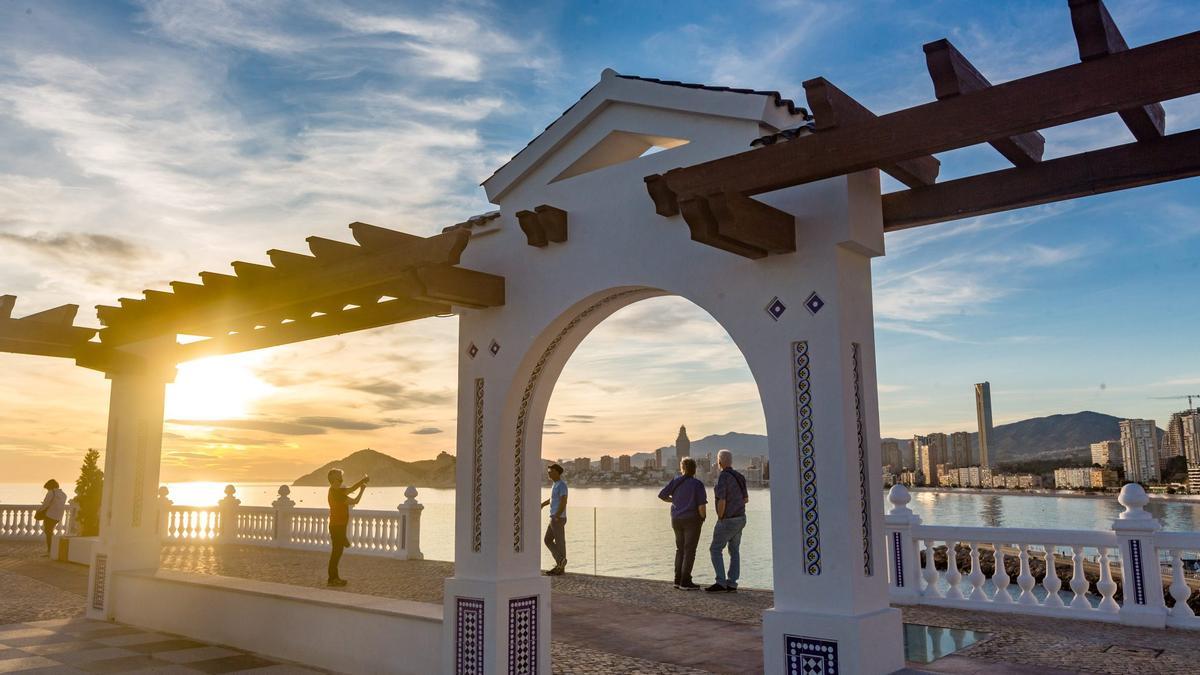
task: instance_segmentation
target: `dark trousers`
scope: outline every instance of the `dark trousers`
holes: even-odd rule
[[[59,522],[48,518],[47,518],[42,521],[48,557],[51,554],[52,540],[55,528]]]
[[[347,525],[339,525],[331,524],[329,527],[331,539],[331,552],[328,564],[328,580],[340,579],[339,574],[338,566],[344,550],[349,544],[347,536]]]
[[[675,585],[692,583],[692,574],[698,542],[700,537],[702,522],[698,516],[692,516],[681,518],[672,518],[672,526],[675,536],[676,547],[674,569],[674,581]]]
[[[551,517],[544,536],[544,542],[551,553],[554,560],[557,566],[563,566],[566,560],[565,524],[566,518],[557,518]]]

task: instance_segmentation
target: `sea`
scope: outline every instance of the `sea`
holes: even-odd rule
[[[608,576],[671,580],[673,573],[674,542],[667,505],[657,499],[657,487],[579,487],[570,489],[567,530],[568,571]],[[1096,497],[914,490],[910,507],[928,525],[1109,530],[1113,519],[1123,510],[1114,496]],[[769,490],[751,489],[747,521],[741,544],[741,586],[749,588],[772,587]],[[421,548],[427,559],[453,561],[455,489],[421,488],[416,499],[424,505],[421,518]],[[1169,500],[1155,497],[1147,508],[1168,531],[1200,531],[1200,500]],[[215,505],[223,495],[224,482],[167,483],[172,501],[179,505]],[[391,510],[405,500],[403,487],[369,487],[358,509]],[[236,495],[246,506],[268,506],[277,496],[279,483],[238,483]],[[45,493],[34,484],[0,484],[0,504],[37,504]],[[713,573],[707,550],[712,528],[707,525],[698,550],[694,575],[698,583],[710,583]],[[325,487],[291,487],[291,497],[298,507],[325,507]],[[543,566],[553,565],[543,546]]]

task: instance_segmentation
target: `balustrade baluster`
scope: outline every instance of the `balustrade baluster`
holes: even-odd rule
[[[1065,607],[1064,603],[1058,593],[1062,585],[1061,581],[1058,576],[1056,568],[1056,556],[1053,545],[1045,545],[1045,556],[1046,573],[1043,579],[1043,586],[1047,593],[1043,606],[1052,607]]]
[[[1075,594],[1069,606],[1074,609],[1090,610],[1091,606],[1086,597],[1089,584],[1085,576],[1083,560],[1083,547],[1079,545],[1073,545],[1072,550],[1073,571],[1070,587]]]
[[[1002,544],[998,543],[994,543],[994,568],[992,579],[996,592],[992,601],[1001,604],[1012,604],[1013,600],[1007,589],[1011,582],[1010,576],[1008,575],[1005,564],[1005,555],[1002,549]]]
[[[961,599],[964,597],[959,586],[963,577],[958,566],[957,551],[958,541],[946,541],[947,548],[946,551],[947,565],[945,577],[949,587],[946,593],[945,597],[952,599]]]
[[[925,582],[924,595],[930,595],[934,597],[941,597],[941,592],[937,585],[938,574],[935,563],[935,557],[934,542],[929,539],[924,539],[923,543],[925,551],[925,562],[922,573],[923,578]]]
[[[1106,547],[1099,547],[1100,558],[1099,562],[1100,570],[1100,577],[1097,583],[1097,589],[1102,597],[1098,609],[1103,612],[1114,614],[1119,613],[1120,607],[1115,598],[1115,593],[1118,587],[1112,576],[1111,567],[1110,549]]]
[[[1030,570],[1030,565],[1029,544],[1019,544],[1020,572],[1017,580],[1018,586],[1022,589],[1018,599],[1018,604],[1027,605],[1036,605],[1037,601],[1032,591],[1035,585],[1036,581]]]
[[[1174,600],[1174,606],[1170,611],[1170,617],[1195,617],[1196,615],[1187,602],[1191,594],[1191,589],[1184,576],[1182,564],[1182,557],[1183,551],[1179,549],[1172,549],[1170,553],[1172,561],[1171,565],[1172,573],[1172,582],[1169,588],[1170,595]]]
[[[970,555],[971,571],[967,579],[974,589],[970,592],[969,600],[985,602],[989,599],[983,589],[986,579],[980,565],[979,546],[979,542],[970,542],[969,545],[971,549]]]

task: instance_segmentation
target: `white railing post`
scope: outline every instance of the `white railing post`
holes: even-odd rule
[[[912,604],[917,602],[920,594],[920,576],[922,571],[914,541],[914,527],[921,525],[921,518],[906,507],[912,498],[904,485],[897,483],[891,487],[887,498],[893,506],[884,518],[884,526],[889,563],[889,595],[892,602],[899,604]]]
[[[1121,490],[1118,501],[1125,509],[1111,525],[1116,534],[1122,562],[1123,602],[1118,616],[1121,623],[1149,627],[1165,627],[1167,614],[1163,595],[1161,571],[1157,550],[1154,544],[1154,533],[1160,529],[1159,522],[1143,509],[1150,501],[1142,487],[1135,483],[1127,483]]]
[[[236,489],[235,485],[227,485],[224,489],[225,497],[219,501],[219,519],[218,542],[227,544],[236,542],[238,525],[237,519],[240,500],[235,497]]]
[[[399,558],[418,560],[423,559],[423,554],[420,549],[420,517],[424,506],[418,503],[416,499],[418,492],[414,486],[409,486],[405,492],[406,501],[398,505],[397,509],[400,513],[400,526],[398,535],[399,539],[397,553]]]
[[[72,498],[68,504],[65,516],[65,526],[60,534],[72,537],[79,535],[78,513],[79,507],[75,498]]]
[[[271,503],[276,510],[275,517],[275,529],[273,539],[273,546],[281,548],[286,547],[290,544],[292,535],[292,511],[295,505],[294,501],[290,499],[290,487],[282,484],[277,490],[278,498]]]
[[[168,497],[169,493],[169,488],[161,485],[158,491],[157,506],[157,522],[156,529],[158,536],[161,541],[165,541],[169,540],[170,509],[173,505],[173,501]]]

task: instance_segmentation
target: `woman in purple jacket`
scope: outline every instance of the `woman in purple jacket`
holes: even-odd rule
[[[695,590],[701,587],[692,581],[692,573],[698,541],[706,514],[705,506],[707,502],[705,485],[695,477],[697,465],[695,461],[688,456],[680,460],[681,474],[669,482],[658,495],[660,499],[671,504],[671,515],[676,545],[674,572],[674,588],[685,590]]]

